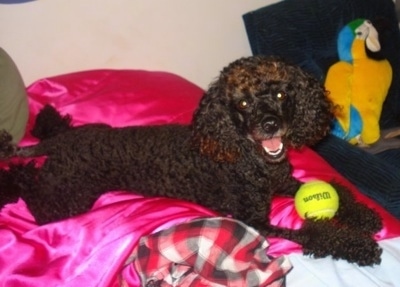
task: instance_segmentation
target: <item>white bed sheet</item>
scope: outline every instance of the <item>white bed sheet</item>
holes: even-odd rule
[[[287,276],[286,286],[289,287],[378,287],[400,287],[400,237],[380,241],[379,245],[383,248],[382,261],[380,265],[361,267],[355,264],[351,264],[343,260],[334,260],[330,257],[319,259],[315,259],[299,254],[292,254],[288,256],[293,266],[293,268]]]

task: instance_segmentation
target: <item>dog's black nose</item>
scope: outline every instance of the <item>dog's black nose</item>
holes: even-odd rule
[[[280,121],[277,117],[271,116],[269,116],[265,118],[262,124],[263,129],[266,133],[270,134],[274,134],[275,133],[279,130],[280,126]]]

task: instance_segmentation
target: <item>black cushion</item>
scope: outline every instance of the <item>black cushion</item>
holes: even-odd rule
[[[329,67],[338,60],[337,51],[337,37],[340,30],[348,23],[357,18],[363,18],[371,20],[379,33],[382,50],[377,54],[371,54],[372,57],[389,59],[393,70],[393,80],[386,100],[384,104],[381,119],[381,128],[400,126],[400,33],[393,0],[286,0],[246,13],[243,17],[252,52],[256,55],[273,55],[280,56],[293,63],[298,65],[318,78],[323,81]]]

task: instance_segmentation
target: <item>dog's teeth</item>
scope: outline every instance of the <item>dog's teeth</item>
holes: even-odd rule
[[[275,150],[272,151],[268,149],[268,148],[264,146],[264,150],[269,154],[273,156],[280,154],[283,148],[283,143],[280,143],[279,148]]]

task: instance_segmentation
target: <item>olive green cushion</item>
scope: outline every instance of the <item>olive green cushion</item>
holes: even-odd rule
[[[5,129],[13,136],[13,140],[16,144],[23,137],[28,119],[28,99],[24,83],[16,65],[9,55],[0,47],[0,130]]]

